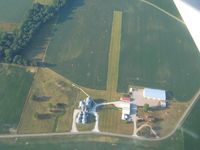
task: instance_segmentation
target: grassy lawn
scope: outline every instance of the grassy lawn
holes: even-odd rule
[[[22,68],[13,67],[6,65],[4,65],[0,64],[0,114],[0,133],[6,133],[8,132],[10,128],[16,129],[19,122],[20,118],[23,108],[26,98],[32,82],[33,75],[30,73],[26,72],[26,70]]]
[[[123,16],[122,35],[121,44],[120,67],[119,71],[118,90],[121,91],[127,91],[128,85],[132,84],[142,86],[165,89],[173,92],[175,98],[182,101],[186,101],[190,99],[195,93],[200,86],[200,79],[199,81],[200,73],[200,54],[197,49],[185,25],[171,18],[163,13],[159,13],[159,11],[152,7],[138,1],[134,1],[132,6],[134,11],[124,11]]]
[[[0,23],[20,23],[23,19],[25,15],[26,15],[28,11],[31,7],[33,2],[33,0],[0,0]]]
[[[41,68],[37,74],[32,86],[31,93],[29,97],[29,99],[25,107],[25,110],[22,116],[22,119],[20,123],[19,130],[20,133],[29,133],[52,132],[59,132],[70,131],[71,129],[73,110],[77,102],[77,95],[78,93],[76,89],[72,88],[71,83],[67,81],[63,78],[54,72],[48,69],[43,69]],[[65,106],[65,111],[60,113],[58,112],[52,112],[51,110],[52,106],[56,106],[59,103],[64,104]],[[43,118],[42,119],[35,117],[36,113],[49,115],[49,117]],[[42,101],[37,101],[33,99],[33,95],[35,95],[38,97],[45,97],[46,100]]]
[[[99,115],[99,127],[100,131],[115,133],[125,134],[128,135],[132,135],[133,133],[133,123],[127,123],[126,121],[122,121],[121,119],[121,115],[122,111],[117,108],[111,105],[107,106],[105,106],[101,108],[100,107],[98,111]]]
[[[93,123],[89,123],[85,124],[77,124],[77,129],[80,131],[90,131],[94,128],[95,124]]]

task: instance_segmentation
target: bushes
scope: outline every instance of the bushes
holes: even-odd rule
[[[59,9],[65,5],[66,1],[67,0],[55,0],[53,5],[50,6],[46,5],[42,5],[38,3],[33,4],[33,6],[29,11],[27,17],[22,24],[19,29],[15,31],[12,33],[6,32],[0,33],[0,61],[6,62],[9,63],[14,63],[18,64],[27,65],[28,63],[23,57],[22,59],[21,53],[26,47],[27,46],[34,35],[41,26],[54,16]]]

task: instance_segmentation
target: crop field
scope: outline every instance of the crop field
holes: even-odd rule
[[[174,98],[183,101],[190,100],[190,99],[198,89],[200,86],[200,82],[199,78],[200,74],[200,54],[197,49],[185,25],[182,23],[149,5],[135,1],[133,6],[131,6],[134,11],[128,11],[128,10],[123,13],[123,21],[122,32],[121,47],[120,64],[118,86],[118,91],[127,91],[128,85],[137,85],[164,89],[173,92]]]
[[[173,0],[146,0],[149,2],[159,7],[164,10],[165,10],[171,14],[181,19],[182,19],[180,14],[175,5],[174,4]]]
[[[105,106],[101,108],[100,107],[98,111],[99,115],[99,127],[100,131],[115,133],[119,133],[128,135],[132,135],[133,133],[133,123],[129,123],[121,120],[121,116],[122,110],[118,109],[118,108],[111,105],[112,106]]]
[[[46,62],[55,66],[51,68],[61,74],[67,77],[71,80],[80,85],[86,86],[91,88],[102,89],[106,89],[107,70],[109,45],[111,33],[113,10],[107,8],[109,4],[105,4],[98,0],[90,1],[92,0],[84,0],[86,1],[78,0],[74,1],[70,0],[68,5],[61,11],[57,24],[52,42],[50,43],[46,58]]]
[[[183,131],[184,139],[184,145],[185,149],[192,150],[198,149],[200,146],[199,137],[200,139],[200,130],[199,125],[200,127],[200,121],[196,118],[200,118],[200,97],[197,103],[196,103],[194,108],[191,112],[191,113],[188,117],[188,118],[185,122],[182,128],[181,129],[182,133]]]
[[[3,23],[20,23],[23,19],[24,17],[27,13],[29,9],[30,8],[31,8],[33,1],[34,0],[0,0],[0,24]]]
[[[32,82],[33,75],[30,73],[26,72],[26,70],[22,68],[13,67],[5,65],[0,64],[0,114],[0,133],[8,133],[10,129],[14,129],[11,131],[15,131],[19,122],[20,117],[22,112],[25,101]]]
[[[78,93],[76,89],[72,88],[71,83],[67,81],[63,78],[52,71],[48,69],[40,68],[36,76],[31,89],[28,101],[27,101],[21,121],[18,127],[18,133],[30,133],[53,132],[63,132],[71,130],[73,110],[78,103],[77,99]],[[61,107],[55,107],[59,105]]]
[[[113,13],[115,11],[121,11],[123,15],[120,48],[121,52],[120,57],[118,87],[118,92],[125,92],[130,84],[155,88],[161,88],[173,92],[175,99],[184,101],[189,100],[196,91],[200,85],[200,80],[198,80],[200,73],[199,64],[200,66],[199,54],[195,45],[174,4],[170,1],[159,1],[151,0],[151,2],[165,11],[171,14],[171,15],[165,13],[143,1],[139,1],[128,0],[124,2],[117,0],[113,3],[113,0],[110,0],[103,3],[99,0],[84,0],[86,1],[79,0],[75,1],[69,1],[69,3],[61,12],[55,29],[53,39],[49,46],[45,61],[52,65],[52,69],[80,85],[97,89],[105,89],[108,78],[108,58],[111,40]]]

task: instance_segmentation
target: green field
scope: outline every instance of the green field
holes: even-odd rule
[[[83,86],[98,89],[105,89],[107,80],[108,58],[109,49],[112,26],[113,12],[119,9],[123,14],[122,27],[121,50],[118,86],[118,91],[125,92],[130,84],[150,87],[155,88],[161,88],[173,92],[175,98],[179,100],[189,100],[200,86],[200,80],[198,80],[200,75],[200,64],[199,53],[185,25],[172,17],[153,7],[141,1],[126,0],[126,2],[118,0],[109,0],[103,3],[99,0],[84,0],[86,1],[79,0],[75,1],[69,1],[69,3],[61,12],[54,33],[53,39],[49,46],[45,61],[52,66],[52,69],[73,81]],[[160,1],[152,0],[150,1],[176,17],[180,16],[172,1]]]
[[[191,113],[188,117],[188,118],[184,124],[182,129],[184,137],[184,145],[185,149],[192,150],[198,149],[200,146],[199,137],[200,139],[200,123],[199,119],[196,118],[200,118],[200,99],[199,99]]]
[[[161,88],[173,92],[175,98],[179,100],[189,100],[194,94],[200,86],[200,79],[199,81],[200,73],[200,54],[197,49],[185,25],[149,5],[141,3],[138,1],[133,1],[134,5],[131,6],[134,11],[130,11],[128,10],[123,13],[123,21],[122,32],[121,49],[120,64],[118,86],[118,91],[127,91],[129,85],[137,85],[150,87],[155,88]]]
[[[182,18],[175,5],[174,4],[173,0],[147,0],[150,2],[153,4],[154,4],[164,10],[165,10],[171,14],[181,19],[182,19]]]
[[[25,69],[13,67],[4,66],[0,65],[0,115],[0,133],[4,133],[8,132],[9,128],[16,128],[18,124],[25,101],[31,84],[33,75],[31,73],[27,73]]]
[[[33,2],[32,0],[0,0],[0,23],[18,23],[22,21],[24,17],[28,12],[28,11],[31,7]]]
[[[113,11],[108,5],[112,6],[111,1],[104,3],[99,0],[84,0],[86,1],[79,0],[73,1],[71,0],[67,6],[61,11],[57,24],[52,42],[50,43],[46,58],[46,62],[56,66],[51,68],[64,76],[65,76],[77,83],[88,87],[100,89],[105,89],[106,87],[108,56],[110,41],[112,21]]]

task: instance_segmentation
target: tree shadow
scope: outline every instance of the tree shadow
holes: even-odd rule
[[[100,104],[106,102],[106,100],[102,99],[94,99],[95,103]]]
[[[41,96],[33,95],[32,98],[33,101],[40,102],[45,102],[50,100],[52,98],[49,96]]]
[[[172,100],[174,97],[174,95],[172,91],[166,91],[166,99],[168,100]]]
[[[51,63],[38,61],[37,64],[38,67],[46,68],[47,66],[47,68],[49,67],[53,68],[51,67],[56,67],[58,65]]]
[[[84,0],[68,0],[67,4],[59,11],[59,18],[57,23],[59,24],[65,22],[66,20],[70,20],[73,19],[73,14],[77,8],[78,8],[84,5],[84,3],[85,5]]]

